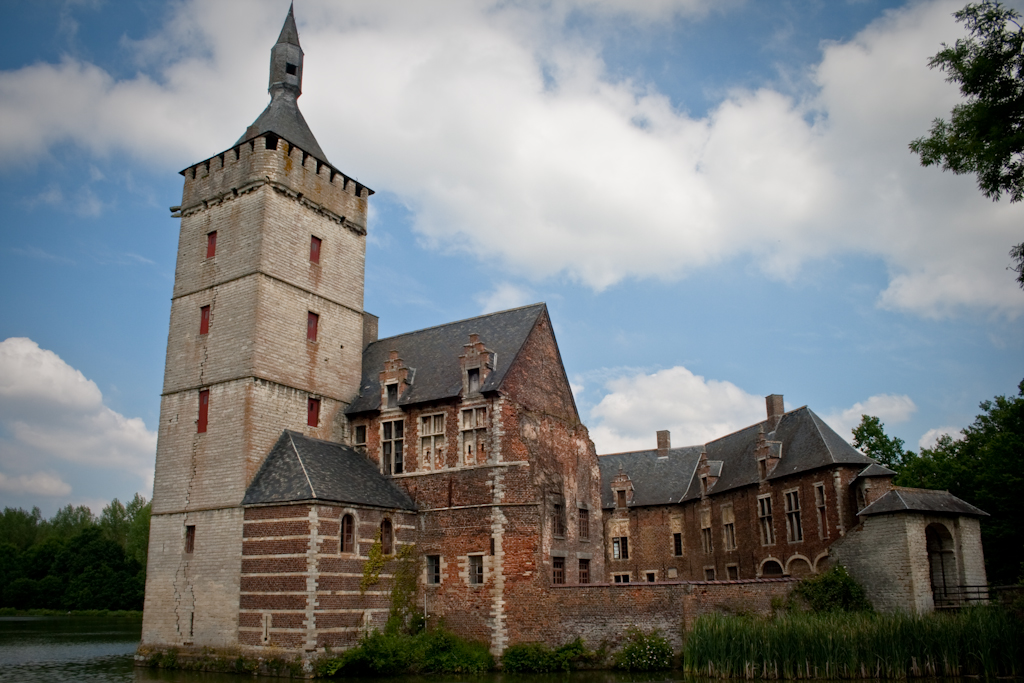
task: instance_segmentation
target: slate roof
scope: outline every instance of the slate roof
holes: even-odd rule
[[[537,322],[547,311],[544,302],[519,308],[446,324],[379,340],[368,345],[363,354],[363,373],[359,394],[346,410],[348,414],[379,410],[381,402],[380,374],[391,351],[396,350],[408,369],[411,384],[399,398],[399,406],[458,397],[462,390],[462,372],[459,358],[463,353],[471,333],[478,333],[484,346],[495,354],[495,366],[480,387],[481,393],[499,389],[509,368]]]
[[[316,501],[415,510],[415,504],[401,489],[380,473],[375,464],[362,454],[346,445],[311,438],[286,429],[271,450],[246,492],[241,504],[248,505],[305,501]]]
[[[694,476],[701,450],[706,450],[711,476],[719,475],[709,493],[714,494],[758,483],[759,476],[755,453],[759,431],[764,430],[766,441],[780,443],[781,459],[769,477],[769,481],[811,470],[836,464],[858,465],[867,468],[876,462],[851,446],[806,406],[784,413],[774,432],[768,432],[768,420],[757,423],[704,445],[670,450],[670,461],[679,464],[658,463],[656,450],[600,456],[599,460],[603,479],[602,503],[607,507],[614,506],[608,481],[618,472],[619,463],[630,478],[635,491],[632,505],[652,505],[700,499],[700,484]],[[678,452],[679,456],[673,461],[672,454]]]
[[[611,481],[618,473],[620,467],[630,477],[634,490],[630,506],[658,505],[679,502],[683,493],[688,489],[695,472],[703,445],[669,449],[667,458],[658,458],[656,450],[640,451],[599,456],[602,487],[602,507],[614,507],[615,503],[611,488]]]
[[[857,513],[862,516],[910,512],[921,512],[982,517],[989,514],[945,491],[900,487],[896,487]]]
[[[873,463],[858,474],[857,478],[862,478],[885,477],[895,476],[896,472],[878,463]]]

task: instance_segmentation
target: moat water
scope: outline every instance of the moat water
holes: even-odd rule
[[[202,683],[281,682],[280,678],[159,670],[135,666],[134,655],[141,633],[141,621],[128,619],[69,617],[0,617],[0,683],[141,683],[145,682]],[[612,672],[586,672],[582,673],[531,676],[491,674],[477,676],[450,675],[393,679],[334,679],[352,683],[643,683],[654,681],[679,680],[679,674],[623,674]]]

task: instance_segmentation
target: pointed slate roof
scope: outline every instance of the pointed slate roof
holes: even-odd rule
[[[301,47],[299,42],[298,33],[294,17],[294,4],[292,3],[290,7],[276,44],[289,44]]]
[[[499,390],[509,368],[536,324],[547,312],[545,303],[539,303],[523,307],[463,320],[379,340],[368,345],[363,354],[363,374],[358,395],[345,412],[349,414],[378,410],[381,403],[381,390],[379,376],[391,351],[396,351],[409,371],[410,385],[399,399],[399,406],[458,397],[463,389],[460,359],[471,333],[479,334],[481,342],[494,354],[495,366],[481,386],[480,392]]]
[[[989,514],[945,491],[900,487],[896,487],[860,511],[859,516],[914,512],[921,512],[982,517]]]
[[[602,455],[598,461],[601,474],[602,494],[602,506],[606,508],[615,507],[615,502],[611,487],[611,481],[618,473],[621,466],[623,472],[629,476],[633,487],[633,496],[629,506],[659,505],[679,502],[683,495],[690,487],[703,447],[699,445],[680,448],[670,448],[666,458],[658,458],[658,450],[651,450]]]
[[[284,430],[247,490],[242,505],[314,501],[415,510],[415,504],[401,489],[380,473],[376,465],[361,453],[346,445],[311,438],[290,430]]]

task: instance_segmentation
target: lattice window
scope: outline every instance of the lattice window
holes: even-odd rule
[[[462,415],[461,433],[463,445],[464,463],[468,465],[487,463],[487,407],[477,407],[463,410]]]
[[[803,536],[800,512],[799,490],[791,490],[784,493],[787,529],[787,540],[790,542],[797,542],[802,541]]]
[[[442,469],[445,464],[445,439],[444,414],[434,414],[420,417],[420,458],[424,469]]]
[[[382,422],[382,440],[381,444],[382,452],[382,466],[384,474],[399,474],[403,473],[404,457],[404,419]]]
[[[736,538],[734,510],[733,506],[730,504],[722,506],[721,511],[723,526],[723,537],[725,550],[730,551],[737,549]]]
[[[704,554],[712,554],[714,549],[713,546],[713,536],[711,526],[711,508],[704,508],[700,510],[701,532],[702,546]]]
[[[774,534],[772,508],[772,502],[770,494],[757,498],[759,525],[760,523],[761,537],[762,545],[774,545],[775,541]]]

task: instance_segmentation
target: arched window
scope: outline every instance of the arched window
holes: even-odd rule
[[[783,576],[783,569],[779,562],[773,560],[769,560],[762,565],[762,577],[779,577]]]
[[[340,534],[341,552],[346,553],[355,552],[354,518],[351,514],[347,514],[342,517]]]
[[[381,524],[381,536],[382,552],[386,555],[393,554],[393,529],[391,521],[385,518]]]

